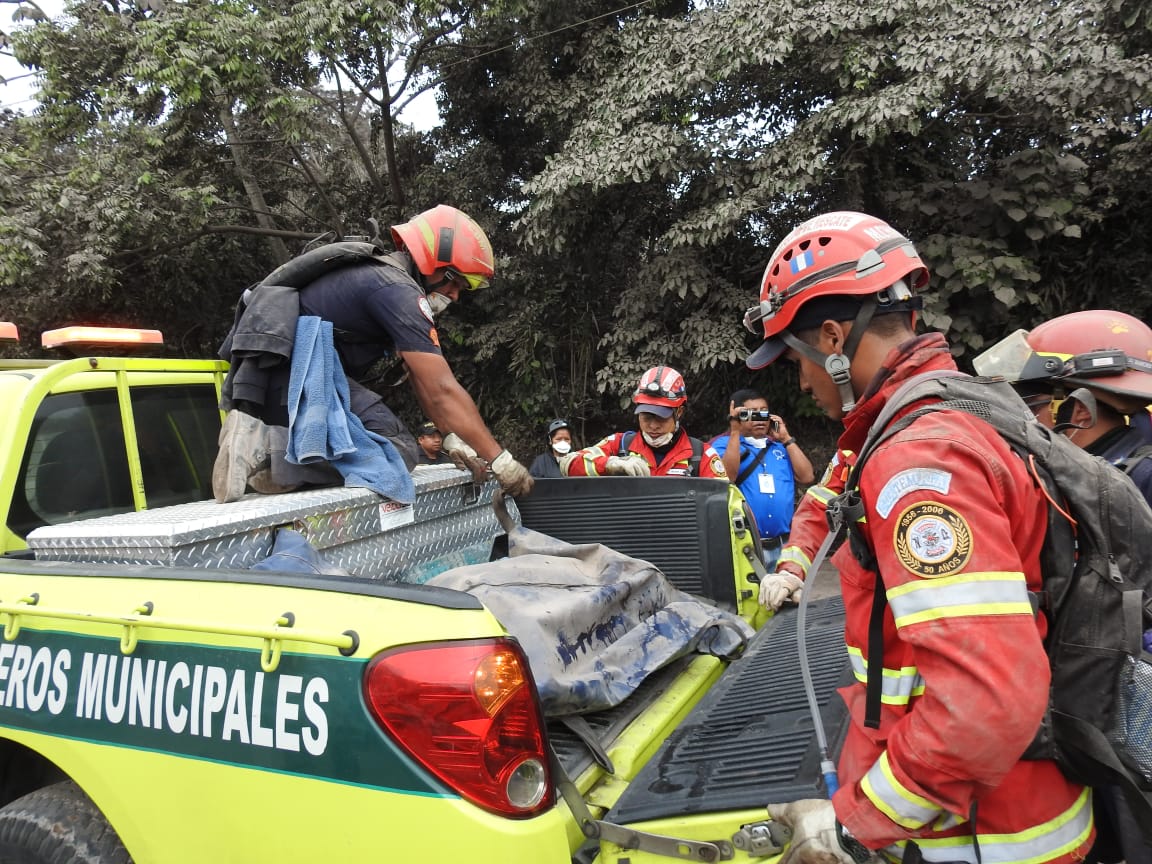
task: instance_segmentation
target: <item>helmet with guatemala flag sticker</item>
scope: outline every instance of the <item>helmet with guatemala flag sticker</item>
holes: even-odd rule
[[[669,418],[675,413],[675,409],[685,404],[687,400],[685,383],[683,377],[677,370],[667,366],[657,366],[647,370],[640,378],[632,398],[633,402],[636,406],[635,413],[650,413]]]
[[[440,205],[417,215],[406,223],[391,226],[392,237],[398,248],[407,250],[422,275],[430,276],[439,269],[446,268],[464,280],[470,290],[486,287],[494,274],[494,257],[492,247],[485,233],[476,222],[463,212],[448,205]]]
[[[748,368],[761,368],[775,361],[788,347],[782,335],[818,326],[822,321],[808,320],[803,311],[813,300],[838,297],[875,297],[877,306],[874,314],[916,308],[915,304],[896,306],[910,300],[914,292],[928,283],[928,270],[910,240],[879,218],[853,211],[837,211],[813,217],[792,230],[774,250],[761,281],[759,303],[746,312],[744,323],[753,333],[763,332],[765,342],[747,358]],[[848,300],[841,311],[820,303],[821,320],[838,312],[842,320],[853,320],[861,302]]]

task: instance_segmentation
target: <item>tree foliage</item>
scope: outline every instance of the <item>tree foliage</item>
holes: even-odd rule
[[[958,355],[973,352],[1011,329],[1082,307],[1114,307],[1145,317],[1152,311],[1148,119],[1152,101],[1152,8],[1140,0],[873,0],[646,0],[517,0],[454,2],[435,0],[189,0],[70,0],[63,22],[36,21],[10,37],[21,60],[43,71],[43,106],[33,117],[0,117],[0,284],[30,326],[82,315],[173,322],[189,347],[213,346],[229,323],[234,294],[314,234],[358,232],[368,214],[387,222],[442,201],[467,209],[488,229],[498,250],[498,287],[453,308],[443,329],[446,353],[499,435],[525,447],[551,416],[569,416],[589,438],[625,421],[626,396],[644,367],[666,362],[686,373],[691,400],[687,425],[699,435],[721,426],[728,392],[754,379],[789,416],[813,412],[782,369],[751,377],[740,360],[756,339],[738,326],[775,242],[797,222],[823,209],[862,209],[887,219],[914,239],[933,270],[924,320],[949,332]],[[404,99],[436,84],[444,124],[426,136],[396,122]]]
[[[423,62],[472,11],[466,4],[315,0],[251,4],[226,0],[162,3],[151,0],[70,0],[61,21],[40,21],[11,36],[18,58],[41,71],[40,107],[32,117],[8,117],[3,133],[18,146],[6,148],[0,238],[0,285],[7,286],[30,325],[46,325],[60,316],[121,318],[127,312],[181,329],[202,324],[201,349],[218,344],[238,291],[319,235],[362,234],[371,215],[386,224],[410,213],[411,177],[433,157],[418,135],[395,119],[408,100],[427,86]],[[206,322],[204,308],[220,312]]]
[[[772,245],[795,222],[823,209],[861,209],[883,216],[915,238],[935,271],[924,319],[950,333],[959,350],[976,349],[1013,326],[1085,306],[1115,305],[1141,314],[1148,312],[1147,252],[1132,245],[1135,218],[1147,231],[1149,179],[1137,173],[1150,154],[1146,135],[1152,66],[1147,4],[1110,0],[1091,2],[840,2],[728,0],[672,17],[653,15],[602,34],[594,56],[566,88],[565,105],[573,118],[568,136],[527,188],[531,203],[520,224],[529,249],[558,249],[577,238],[572,222],[607,198],[633,204],[614,218],[647,212],[656,189],[663,204],[635,265],[622,275],[622,302],[604,329],[602,382],[618,392],[627,386],[628,359],[685,349],[690,373],[728,362],[732,342],[721,339],[756,295],[758,271]],[[671,315],[651,315],[653,303]]]

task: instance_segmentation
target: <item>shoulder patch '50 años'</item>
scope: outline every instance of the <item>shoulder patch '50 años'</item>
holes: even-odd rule
[[[966,520],[952,508],[933,502],[918,502],[905,509],[896,521],[894,532],[894,547],[901,562],[906,569],[920,576],[930,578],[950,575],[960,571],[970,558],[972,550],[972,535]]]

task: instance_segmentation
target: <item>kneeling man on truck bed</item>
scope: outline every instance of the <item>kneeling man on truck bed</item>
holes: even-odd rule
[[[333,344],[349,385],[350,409],[367,430],[390,440],[411,470],[417,462],[417,446],[411,434],[377,394],[356,381],[378,360],[395,353],[403,360],[422,410],[438,429],[448,432],[443,449],[483,469],[476,455],[488,463],[501,487],[513,496],[528,493],[533,481],[526,468],[496,441],[442,355],[433,318],[466,290],[485,288],[494,274],[494,257],[488,237],[476,222],[456,208],[442,204],[390,229],[398,251],[385,255],[374,243],[335,243],[315,249],[280,267],[243,297],[234,327],[219,353],[233,364],[222,394],[222,407],[228,411],[213,479],[214,495],[221,503],[238,499],[250,484],[258,491],[284,491],[305,483],[339,483],[329,464],[298,465],[285,460],[282,446],[267,447],[267,428],[285,431],[289,424],[288,391],[297,319],[312,315],[332,324]]]

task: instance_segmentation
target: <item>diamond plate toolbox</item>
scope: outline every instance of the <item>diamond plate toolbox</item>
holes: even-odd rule
[[[470,475],[451,466],[425,466],[413,473],[417,496],[413,505],[400,505],[365,489],[344,487],[322,488],[276,495],[249,494],[237,502],[222,504],[206,501],[42,527],[31,532],[26,541],[38,560],[165,566],[247,568],[269,556],[277,528],[290,527],[302,532],[327,561],[359,577],[421,583],[447,568],[488,561],[493,539],[502,532],[491,506],[496,483],[474,484]]]

